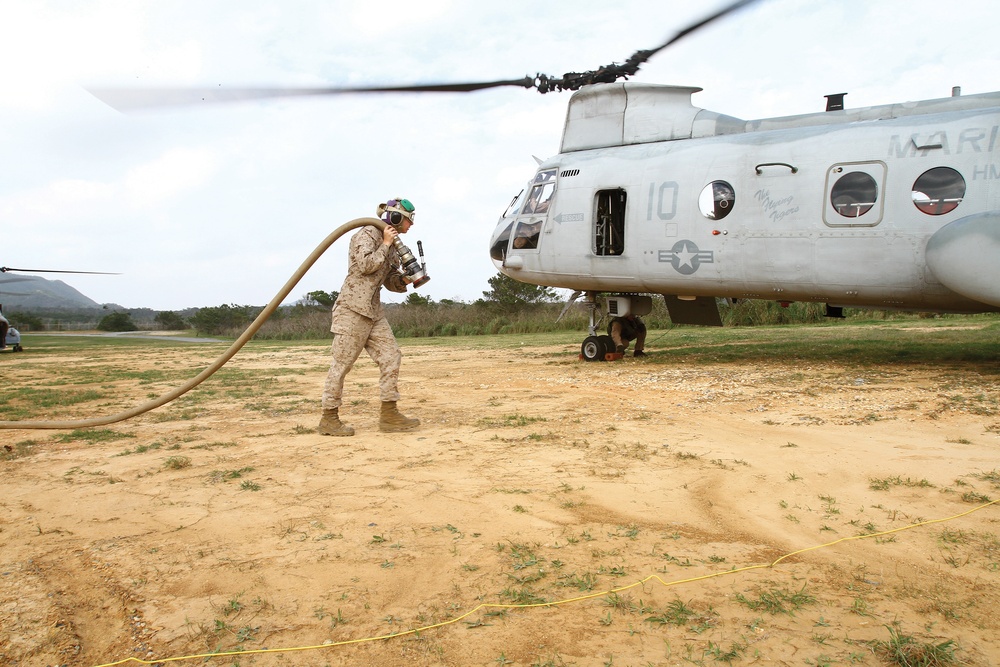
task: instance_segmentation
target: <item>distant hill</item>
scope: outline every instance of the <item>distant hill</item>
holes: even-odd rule
[[[36,276],[21,274],[5,273],[0,275],[0,301],[6,313],[15,308],[23,310],[68,310],[101,308],[102,305],[87,297],[74,288],[59,280],[51,280]]]

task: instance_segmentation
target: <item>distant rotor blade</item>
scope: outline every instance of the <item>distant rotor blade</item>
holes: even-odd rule
[[[7,267],[0,267],[0,273],[15,272],[38,273],[59,273],[82,274],[109,275],[122,275],[119,273],[88,271],[60,270],[36,269],[27,269]]]
[[[260,99],[374,93],[433,92],[464,93],[505,86],[534,87],[533,77],[526,76],[520,79],[483,82],[422,84],[389,86],[329,87],[305,88],[262,87],[225,87],[221,85],[213,87],[90,88],[86,89],[93,95],[110,106],[120,111],[176,106],[183,106],[256,100]]]

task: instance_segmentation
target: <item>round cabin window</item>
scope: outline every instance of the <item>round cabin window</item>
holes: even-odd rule
[[[725,217],[732,211],[735,201],[735,194],[731,185],[724,181],[713,181],[704,188],[699,196],[698,205],[702,214],[710,220],[719,220]]]
[[[912,190],[912,199],[914,204],[921,212],[931,215],[941,215],[951,212],[962,202],[966,189],[966,182],[960,173],[953,169],[946,167],[936,167],[925,172],[915,180]]]
[[[843,175],[833,186],[831,190],[831,204],[839,215],[849,218],[856,218],[862,216],[873,208],[877,199],[878,189],[875,179],[870,175],[864,172],[850,172]]]

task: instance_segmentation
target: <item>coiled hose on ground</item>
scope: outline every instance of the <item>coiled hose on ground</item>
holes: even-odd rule
[[[340,226],[324,239],[299,267],[280,290],[239,338],[212,364],[185,384],[155,399],[131,409],[109,416],[78,420],[36,421],[0,421],[0,429],[73,429],[98,427],[129,419],[169,403],[192,389],[215,373],[237,353],[254,335],[279,306],[305,274],[326,250],[345,233],[368,224],[384,230],[385,223],[377,218],[364,217],[355,219]]]

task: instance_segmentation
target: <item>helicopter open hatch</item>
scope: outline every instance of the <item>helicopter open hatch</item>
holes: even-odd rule
[[[611,190],[601,190],[596,193],[596,210],[594,234],[595,245],[594,250],[595,254],[600,256],[623,255],[625,248],[625,229],[627,193],[622,187]]]

